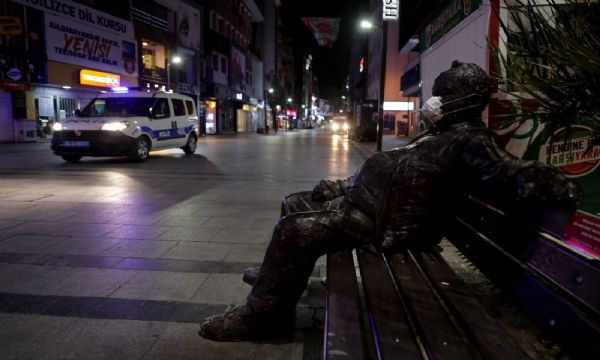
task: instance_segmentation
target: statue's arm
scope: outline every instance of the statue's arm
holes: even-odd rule
[[[391,251],[411,245],[418,234],[422,232],[423,223],[427,222],[429,201],[431,194],[434,190],[434,184],[433,177],[440,172],[428,163],[424,163],[417,160],[410,166],[397,166],[386,185],[384,194],[379,200],[376,206],[376,215],[375,220],[376,236],[380,249],[384,251]]]
[[[314,187],[312,191],[312,199],[315,201],[327,201],[346,194],[351,184],[352,177],[349,177],[345,179],[334,180],[334,181],[325,179],[320,181],[319,184]]]
[[[472,139],[465,147],[461,155],[462,173],[468,186],[472,186],[473,192],[509,208],[532,209],[549,208],[574,210],[583,194],[578,185],[570,180],[558,169],[540,162],[518,159],[503,149],[494,134],[481,134]]]

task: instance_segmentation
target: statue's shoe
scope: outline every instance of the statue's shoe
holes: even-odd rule
[[[246,305],[228,308],[223,314],[211,316],[203,321],[200,326],[199,335],[206,339],[226,342],[273,338],[289,335],[294,329],[295,318],[293,313],[288,313],[284,314],[271,312],[254,312]]]
[[[256,284],[258,276],[260,269],[260,267],[250,267],[244,271],[243,278],[243,282],[253,286]]]

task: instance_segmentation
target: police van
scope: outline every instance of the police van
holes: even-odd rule
[[[84,156],[126,156],[135,161],[143,161],[147,159],[150,151],[173,148],[180,148],[187,154],[193,154],[196,150],[199,133],[198,117],[194,101],[191,97],[175,93],[120,90],[102,94],[94,99],[82,110],[76,112],[76,117],[54,124],[51,148],[55,154],[70,162],[77,162]]]

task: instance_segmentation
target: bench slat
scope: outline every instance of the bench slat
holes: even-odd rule
[[[347,251],[332,254],[327,257],[327,285],[324,345],[324,359],[366,359],[366,342],[363,336],[365,332],[364,326],[361,320],[359,294],[352,254]]]
[[[453,322],[452,318],[447,312],[434,293],[432,293],[427,282],[423,277],[410,255],[406,252],[389,256],[388,260],[402,296],[417,327],[417,331],[421,338],[430,358],[439,359],[476,359],[480,357],[473,345]]]
[[[469,292],[464,283],[448,266],[438,253],[434,249],[427,252],[414,254],[417,261],[430,279],[432,284],[443,299],[449,309],[462,326],[463,330],[477,346],[477,348],[486,359],[525,359],[529,358],[519,346],[508,336],[506,331],[492,318],[484,311],[480,302]]]
[[[464,219],[459,219],[449,233],[448,239],[499,287],[515,297],[521,306],[546,333],[575,357],[586,358],[586,354],[597,352],[596,344],[600,343],[600,326],[597,318],[590,314],[589,309],[583,309],[571,300],[569,294],[555,284],[549,282],[503,248],[500,241],[494,241],[470,225]],[[502,268],[502,273],[496,270]]]
[[[404,359],[423,359],[422,352],[406,314],[403,309],[399,296],[389,272],[384,263],[382,256],[363,251],[358,251],[358,256],[366,299],[369,311],[369,317],[374,326],[373,336],[379,354],[397,354]]]

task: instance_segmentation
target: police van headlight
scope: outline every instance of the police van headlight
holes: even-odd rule
[[[332,124],[332,129],[333,131],[337,131],[339,128],[339,124],[335,123]]]
[[[57,122],[53,124],[52,129],[55,131],[59,131],[63,130],[63,128],[62,124]]]
[[[347,130],[345,131],[349,130],[349,125],[348,124],[344,124],[343,126],[343,130]]]
[[[109,122],[102,125],[101,130],[114,131],[121,131],[126,129],[129,123],[125,122]]]

